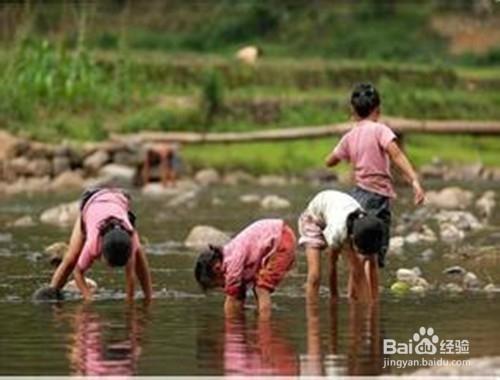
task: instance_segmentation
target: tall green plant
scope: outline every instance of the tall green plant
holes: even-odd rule
[[[204,123],[204,132],[207,132],[210,127],[214,122],[215,117],[221,110],[223,106],[223,100],[224,96],[223,91],[224,85],[222,76],[215,68],[206,72],[203,79],[201,90],[201,105]]]

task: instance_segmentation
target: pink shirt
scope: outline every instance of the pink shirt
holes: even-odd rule
[[[334,150],[334,154],[338,159],[343,160],[350,161],[354,167],[356,184],[363,189],[377,193],[394,199],[396,195],[393,188],[392,179],[390,172],[390,160],[386,150],[389,144],[397,138],[392,130],[384,124],[364,119],[358,122],[357,125],[344,135]]]
[[[243,288],[253,282],[258,271],[266,260],[279,246],[281,239],[284,223],[282,219],[264,219],[255,222],[247,227],[242,231],[227,244],[223,247],[223,265],[225,276],[225,290],[226,294],[236,297],[240,295]]]
[[[89,269],[93,262],[95,260],[101,256],[101,243],[100,228],[105,221],[111,217],[113,217],[121,221],[127,230],[133,232],[132,245],[132,254],[134,254],[140,246],[138,236],[130,222],[128,214],[129,208],[129,200],[120,190],[114,189],[104,189],[95,193],[86,203],[81,216],[85,231],[85,242],[79,257],[77,264],[78,268],[83,272]]]

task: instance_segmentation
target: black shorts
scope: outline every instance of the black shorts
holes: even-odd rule
[[[389,246],[391,221],[390,198],[371,191],[366,190],[359,187],[356,187],[348,193],[361,205],[366,212],[380,219],[385,226],[383,238],[383,243],[378,259],[379,267],[385,267],[385,257]]]

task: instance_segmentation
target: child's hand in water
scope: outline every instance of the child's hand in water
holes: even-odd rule
[[[425,193],[418,180],[414,180],[412,183],[412,185],[414,193],[414,204],[416,205],[420,205],[424,202],[425,198]]]

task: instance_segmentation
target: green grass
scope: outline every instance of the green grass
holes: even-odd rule
[[[266,143],[216,144],[186,146],[182,152],[184,158],[195,168],[214,167],[222,171],[227,171],[235,169],[243,169],[255,174],[268,173],[276,173],[300,175],[309,169],[322,167],[324,159],[339,139],[335,138],[314,140],[300,140],[276,143],[272,142]],[[431,163],[434,158],[439,158],[448,163],[458,164],[462,163],[467,164],[479,162],[487,166],[500,166],[500,137],[479,137],[448,135],[408,135],[405,140],[405,148],[410,161],[417,167]],[[345,171],[347,166],[342,164],[337,170]]]

